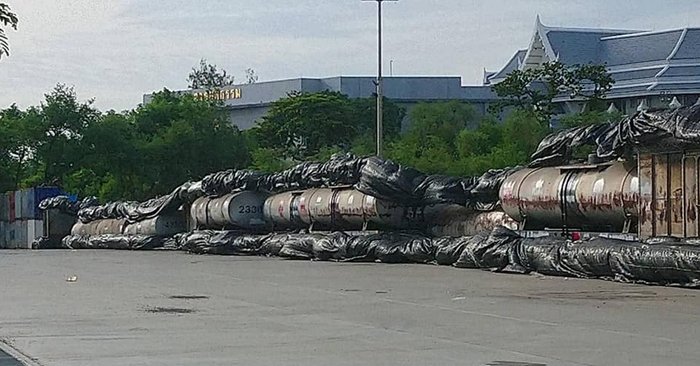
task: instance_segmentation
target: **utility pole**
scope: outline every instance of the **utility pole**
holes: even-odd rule
[[[376,154],[379,158],[382,156],[383,138],[383,89],[382,66],[382,2],[395,2],[399,0],[361,0],[364,1],[373,1],[377,3],[378,15],[378,70],[376,84],[377,103],[376,132]]]

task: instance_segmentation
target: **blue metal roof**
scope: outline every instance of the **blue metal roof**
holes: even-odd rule
[[[673,57],[673,59],[685,59],[700,58],[700,28],[689,28],[686,33],[679,48]]]
[[[527,53],[527,49],[521,49],[516,52],[501,70],[488,76],[486,79],[489,83],[492,80],[505,78],[508,74],[517,69],[518,69],[520,64],[524,58],[525,54]]]
[[[663,70],[663,66],[658,66],[660,67],[648,69],[634,70],[635,69],[619,72],[611,73],[611,75],[616,82],[626,81],[638,79],[643,79],[654,78],[656,74]]]
[[[608,94],[609,98],[625,96],[646,95],[663,91],[694,92],[700,89],[700,28],[686,28],[653,32],[643,31],[548,27],[542,24],[538,16],[532,42],[541,39],[542,43],[538,47],[536,42],[528,46],[533,50],[544,48],[544,57],[541,56],[542,49],[535,55],[533,60],[525,60],[529,51],[518,51],[499,73],[487,79],[487,82],[496,83],[504,78],[519,65],[536,65],[542,60],[556,60],[568,65],[581,64],[604,64],[616,82]],[[521,59],[516,58],[521,55]]]
[[[599,61],[610,66],[648,62],[655,61],[663,62],[668,58],[678,42],[683,30],[673,30],[672,31],[640,33],[631,35],[626,35],[602,38]]]
[[[680,76],[691,77],[696,77],[700,76],[700,64],[695,66],[671,66],[661,75],[664,77],[676,77]]]
[[[599,63],[600,45],[602,37],[609,36],[618,33],[582,31],[560,30],[552,29],[547,32],[547,36],[555,54],[559,55],[559,61],[568,64],[580,64]]]
[[[690,91],[688,90],[696,91],[700,91],[700,82],[689,82],[685,83],[672,83],[666,84],[662,83],[655,85],[652,89],[655,91]]]

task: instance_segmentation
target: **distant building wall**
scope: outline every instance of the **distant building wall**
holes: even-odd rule
[[[269,109],[269,105],[263,105],[265,106],[254,107],[238,108],[234,108],[228,109],[229,119],[231,122],[241,130],[245,130],[254,127],[257,121],[261,119],[266,114]]]
[[[301,78],[264,82],[226,87],[214,94],[209,94],[204,90],[184,90],[178,92],[221,99],[228,110],[231,122],[243,130],[251,128],[269,110],[271,103],[282,98],[295,91],[307,93],[319,92],[324,90],[337,91],[351,98],[362,98],[375,97],[375,77],[351,77],[339,76],[327,78]],[[409,109],[419,103],[456,100],[473,104],[479,113],[485,114],[489,104],[497,99],[489,86],[461,86],[461,77],[437,76],[435,77],[387,77],[384,81],[384,94],[386,98],[397,104]],[[144,103],[148,103],[152,95],[144,95]],[[403,125],[404,129],[411,121],[405,120]]]

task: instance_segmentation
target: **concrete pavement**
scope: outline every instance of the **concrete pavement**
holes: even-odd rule
[[[699,365],[700,291],[626,284],[601,281],[504,274],[427,265],[292,261],[274,258],[199,256],[175,252],[80,251],[0,251],[0,339],[13,351],[43,365],[477,365]]]

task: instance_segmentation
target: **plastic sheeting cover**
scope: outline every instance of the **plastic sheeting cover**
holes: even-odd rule
[[[700,143],[700,104],[673,110],[665,109],[644,111],[638,112],[617,122],[593,126],[573,128],[556,132],[543,139],[532,157],[531,167],[552,166],[565,164],[570,160],[573,147],[584,145],[596,145],[596,156],[601,159],[610,159],[624,155],[627,151],[635,147],[646,147],[677,148],[690,143],[695,144]]]
[[[128,201],[116,201],[105,204],[82,208],[78,212],[78,217],[81,222],[85,223],[100,219],[115,219],[124,218],[131,222],[136,222],[155,217],[161,214],[166,214],[176,212],[184,202],[188,202],[201,195],[201,185],[198,183],[187,182],[173,190],[170,194],[148,200],[144,202]]]
[[[46,236],[42,236],[34,239],[31,244],[31,249],[62,249],[63,247],[61,240],[55,238],[51,238]]]
[[[681,243],[668,242],[649,244],[601,238],[578,242],[573,242],[558,238],[523,238],[513,231],[501,226],[490,232],[473,236],[430,238],[422,235],[403,233],[387,233],[352,235],[339,232],[327,234],[283,234],[253,235],[236,232],[220,232],[208,231],[183,234],[181,248],[196,253],[239,255],[275,255],[295,259],[331,260],[338,261],[371,261],[387,263],[434,263],[464,268],[475,268],[499,271],[535,272],[547,275],[602,279],[653,284],[700,287],[700,247]]]
[[[131,222],[135,222],[176,211],[183,203],[190,202],[203,195],[216,196],[243,190],[255,190],[273,193],[297,189],[350,185],[354,185],[359,191],[377,198],[411,207],[419,207],[438,204],[453,204],[466,205],[479,210],[492,210],[498,203],[498,191],[503,180],[517,168],[491,170],[480,177],[464,178],[439,175],[426,175],[412,168],[403,166],[394,162],[375,157],[361,158],[350,154],[334,155],[327,163],[305,162],[278,173],[266,174],[248,170],[228,170],[208,175],[198,182],[187,182],[173,190],[170,194],[143,202],[129,201],[119,201],[88,207],[80,207],[78,214],[80,221],[86,223],[94,220],[124,218]]]
[[[341,232],[325,233],[285,233],[257,235],[236,231],[200,231],[177,234],[170,238],[136,235],[67,236],[62,240],[62,247],[73,249],[119,249],[136,250],[159,249],[183,250],[198,254],[278,256],[291,259],[334,261],[363,261],[389,263],[434,263],[464,268],[475,268],[499,271],[535,272],[547,275],[603,279],[650,284],[700,287],[700,246],[679,242],[662,241],[652,244],[601,238],[575,242],[553,237],[535,238],[524,238],[503,226],[488,232],[473,236],[432,238],[418,234],[393,232],[353,235]]]
[[[82,209],[98,205],[97,198],[93,196],[86,197],[82,200],[74,202],[67,196],[63,195],[47,198],[41,201],[38,206],[40,210],[57,209],[62,212],[73,216],[77,215],[80,209]]]
[[[67,236],[62,239],[62,247],[68,249],[107,249],[130,250],[146,250],[160,248],[164,246],[165,238],[156,236],[134,235],[124,235],[104,234],[106,235],[88,236]]]
[[[531,156],[531,160],[530,167],[553,166],[567,164],[571,158],[574,148],[581,146],[594,144],[598,138],[605,134],[612,126],[612,124],[603,124],[599,125],[585,126],[563,130],[546,136],[540,143],[537,149]]]

